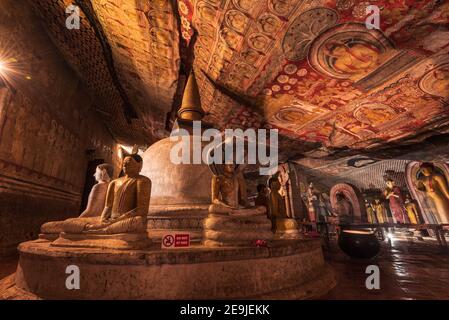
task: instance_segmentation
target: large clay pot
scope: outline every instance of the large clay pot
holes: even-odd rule
[[[339,236],[338,243],[341,250],[351,257],[354,258],[371,258],[377,255],[380,249],[380,244],[376,236],[373,231],[353,230],[342,230]]]

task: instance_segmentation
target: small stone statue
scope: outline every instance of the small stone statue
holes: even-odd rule
[[[209,215],[203,222],[204,227],[203,244],[207,246],[250,246],[253,241],[260,240],[269,240],[272,238],[271,225],[265,214],[267,209],[263,206],[249,207],[247,199],[246,184],[242,173],[238,170],[238,166],[231,164],[218,165],[212,164],[211,169],[214,175],[212,179],[212,193],[212,203],[209,208]]]
[[[68,219],[64,222],[63,227],[64,233],[52,244],[61,245],[67,245],[97,247],[106,247],[122,249],[139,248],[148,244],[148,239],[146,233],[147,217],[151,191],[151,180],[148,178],[139,174],[142,167],[142,158],[136,154],[132,154],[125,157],[123,161],[123,168],[124,176],[112,181],[109,186],[107,193],[105,207],[100,217],[96,218],[80,218]],[[86,242],[77,241],[84,238]]]
[[[94,176],[98,183],[94,185],[89,195],[86,209],[81,214],[78,218],[90,218],[99,217],[104,209],[107,190],[113,174],[113,169],[111,165],[105,163],[97,166]],[[42,224],[41,228],[41,233],[39,237],[42,239],[55,240],[63,230],[64,221],[53,221]]]

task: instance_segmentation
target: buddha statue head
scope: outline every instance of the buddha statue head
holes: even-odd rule
[[[387,179],[386,184],[388,188],[393,189],[393,188],[395,185],[394,181],[391,179]]]
[[[135,154],[131,154],[126,156],[123,161],[123,171],[126,176],[131,177],[137,177],[139,174],[142,168],[143,161],[141,157],[139,155]]]
[[[421,164],[419,168],[420,172],[422,172],[423,175],[427,177],[432,175],[434,172],[435,168],[433,164],[429,162],[425,162]]]
[[[94,177],[97,182],[110,182],[113,175],[113,170],[112,166],[106,163],[105,163],[98,165],[94,174]]]

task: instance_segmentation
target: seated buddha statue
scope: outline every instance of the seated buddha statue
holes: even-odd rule
[[[247,199],[246,184],[243,175],[235,164],[226,164],[220,166],[221,170],[213,170],[211,197],[212,203],[209,208],[209,212],[208,216],[203,223],[204,228],[203,243],[206,246],[251,246],[252,242],[259,240],[272,240],[271,223],[266,214],[266,210],[265,206],[250,207]],[[212,166],[218,168],[217,164]]]
[[[101,247],[120,249],[142,248],[148,245],[148,239],[146,231],[147,223],[147,219],[151,190],[151,180],[148,178],[139,174],[142,167],[142,158],[136,154],[126,155],[123,161],[123,168],[124,176],[114,180],[109,185],[106,197],[105,206],[100,217],[74,218],[65,220],[63,224],[63,232],[53,245],[70,246]]]
[[[89,218],[100,217],[105,205],[106,194],[108,189],[109,184],[113,175],[113,170],[112,166],[106,163],[104,163],[97,166],[94,176],[98,183],[93,186],[89,195],[86,209],[81,213],[80,218]],[[59,233],[63,231],[62,227],[65,220],[60,221],[53,221],[45,223],[41,226],[41,233],[39,236],[41,239],[54,240],[59,236]]]

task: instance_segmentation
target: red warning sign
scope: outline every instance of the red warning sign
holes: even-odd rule
[[[190,234],[188,233],[176,234],[177,233],[173,234],[165,234],[162,238],[162,248],[185,248],[190,246]]]

